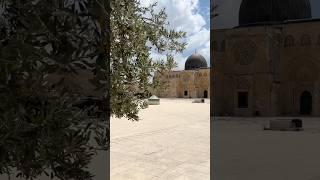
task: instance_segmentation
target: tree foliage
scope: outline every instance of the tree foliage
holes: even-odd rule
[[[65,77],[78,74],[80,70],[90,71],[94,74],[91,81],[97,91],[103,92],[103,98],[107,98],[108,68],[106,45],[108,41],[107,29],[108,7],[109,2],[104,0],[1,0],[0,39],[0,174],[12,174],[27,179],[33,179],[43,174],[61,179],[90,179],[94,176],[86,169],[98,149],[106,149],[108,144],[107,111],[104,118],[93,119],[88,116],[88,110],[97,109],[96,105],[79,108],[75,104],[80,103],[85,96],[81,91],[76,94],[63,81]],[[50,74],[58,74],[62,77],[54,83],[49,80]],[[96,144],[90,144],[92,137],[96,138]]]
[[[157,86],[163,86],[159,82],[150,80],[155,73],[161,73],[171,69],[176,66],[173,57],[174,53],[182,52],[186,45],[182,40],[186,32],[170,30],[165,9],[157,10],[157,2],[146,7],[142,7],[139,0],[111,0],[111,6],[112,10],[111,17],[111,27],[112,31],[111,40],[111,76],[112,80],[111,97],[111,113],[117,117],[125,117],[132,120],[139,120],[137,115],[140,109],[146,107],[143,98],[147,97],[151,90]],[[155,59],[151,57],[150,51],[154,51],[166,55],[166,59]]]
[[[142,99],[155,84],[150,79],[155,72],[161,72],[170,69],[175,66],[173,56],[175,52],[181,52],[186,44],[179,41],[186,33],[167,29],[167,17],[164,10],[155,11],[156,4],[146,7],[141,7],[138,0],[71,0],[0,0],[0,134],[0,174],[14,175],[27,179],[33,179],[45,174],[49,176],[61,179],[92,179],[93,175],[87,168],[97,150],[108,149],[109,138],[108,119],[110,113],[119,117],[125,116],[133,120],[138,120],[137,112],[143,107]],[[75,83],[64,80],[70,77],[79,75],[83,70],[93,73],[90,82],[103,99],[102,104],[104,112],[104,117],[94,119],[88,116],[88,112],[97,111],[98,105],[78,106],[88,94],[74,90]],[[166,60],[155,61],[150,55],[150,49],[167,55]],[[50,81],[51,75],[59,75],[57,81]],[[111,33],[108,23],[111,19]],[[93,136],[95,143],[90,143]]]

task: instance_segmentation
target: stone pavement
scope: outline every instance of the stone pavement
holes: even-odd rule
[[[152,106],[140,112],[141,121],[137,122],[132,122],[125,119],[120,119],[112,118],[111,121],[111,180],[210,180],[210,137],[209,100],[204,104],[191,103],[191,99],[161,99],[161,106]]]
[[[217,117],[212,121],[214,136],[214,152],[213,156],[215,168],[214,169],[214,179],[221,180],[320,180],[320,158],[319,154],[320,150],[320,123],[319,118],[297,118],[303,120],[303,131],[266,131],[262,128],[269,124],[269,120],[274,119],[284,119],[279,117],[257,118],[241,118]],[[292,119],[297,117],[287,118]]]

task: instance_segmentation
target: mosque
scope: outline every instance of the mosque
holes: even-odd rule
[[[242,0],[239,13],[239,26],[229,29],[212,29],[213,41],[211,41],[211,48],[213,73],[211,79],[212,102],[211,113],[215,116],[320,116],[320,19],[313,19],[309,0]]]
[[[210,68],[208,68],[207,62],[205,58],[201,55],[197,53],[195,53],[188,57],[185,63],[185,69],[180,71],[169,71],[164,73],[160,75],[159,73],[154,77],[163,82],[165,82],[166,86],[163,90],[156,92],[156,96],[163,98],[210,98]]]

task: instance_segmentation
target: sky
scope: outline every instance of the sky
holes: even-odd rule
[[[210,65],[210,4],[210,0],[139,0],[143,6],[156,2],[158,2],[158,8],[165,8],[166,12],[168,16],[168,20],[170,24],[169,28],[172,29],[185,31],[187,34],[184,40],[187,44],[186,48],[183,53],[178,53],[174,55],[175,60],[179,66],[174,70],[183,70],[186,59],[196,51],[200,54],[204,56],[207,61],[207,64]],[[165,54],[159,54],[155,52],[151,52],[151,57],[156,59],[161,58],[165,59]]]
[[[241,0],[214,0],[215,4],[218,5],[217,13],[220,15],[215,19],[214,29],[218,29],[231,28],[237,26],[238,24],[238,16]],[[313,18],[320,18],[320,1],[318,0],[310,0],[311,5],[312,9],[312,14]]]

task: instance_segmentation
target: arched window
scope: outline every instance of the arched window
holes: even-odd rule
[[[277,44],[278,42],[281,46],[283,42],[283,39],[281,35],[277,35],[276,38]]]
[[[311,39],[309,35],[304,34],[301,38],[300,42],[301,46],[307,46],[311,45]]]
[[[292,47],[296,44],[295,43],[294,41],[295,41],[293,36],[291,35],[287,35],[289,36],[286,36],[284,44],[284,47]]]

